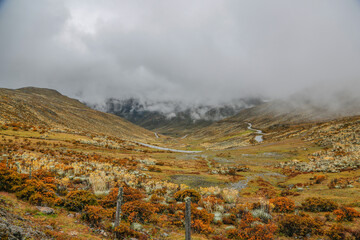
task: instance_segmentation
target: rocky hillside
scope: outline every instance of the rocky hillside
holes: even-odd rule
[[[137,139],[147,139],[154,138],[154,134],[149,131],[135,125],[119,117],[112,114],[105,113],[91,109],[77,100],[65,96],[54,90],[48,89],[28,87],[15,90],[7,89],[0,89],[0,122],[20,122],[28,124],[47,126],[47,127],[68,129],[87,132],[95,132],[128,139],[136,138]]]
[[[248,123],[252,123],[253,128],[260,129],[265,133],[264,140],[270,140],[274,138],[279,139],[291,135],[292,131],[304,131],[314,124],[330,122],[334,120],[343,121],[344,117],[360,115],[360,105],[355,104],[357,101],[352,102],[352,104],[347,104],[347,101],[339,101],[337,107],[315,103],[309,100],[305,100],[301,98],[294,98],[288,101],[278,100],[265,103],[251,108],[245,109],[234,116],[221,120],[201,129],[199,129],[191,134],[189,138],[199,141],[202,140],[202,145],[212,148],[227,148],[243,146],[254,142],[254,138],[257,134],[253,131],[249,133],[248,128]]]

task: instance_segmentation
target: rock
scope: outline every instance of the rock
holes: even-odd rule
[[[10,231],[5,223],[0,222],[0,239],[8,239],[8,238],[10,235]]]
[[[11,234],[15,237],[19,239],[23,239],[23,236],[25,233],[23,229],[19,227],[14,225],[10,225],[9,227]]]
[[[48,228],[46,229],[54,230],[52,226],[48,225],[44,227]]]
[[[75,231],[71,231],[70,233],[69,231],[69,235],[73,236],[77,236],[78,234],[79,233]]]
[[[236,229],[236,227],[231,225],[232,226],[227,226],[225,229],[226,231],[234,229]]]
[[[142,231],[143,227],[140,223],[135,223],[135,222],[131,224],[131,228],[136,231]]]
[[[106,237],[108,236],[107,232],[103,231],[105,230],[100,230],[100,234],[101,234]]]
[[[38,206],[36,207],[41,213],[45,214],[50,215],[55,213],[54,209],[48,207],[44,207]]]
[[[214,216],[213,220],[215,223],[222,222],[223,219],[222,214],[221,212],[214,212]]]

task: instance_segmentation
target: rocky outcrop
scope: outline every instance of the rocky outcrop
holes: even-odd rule
[[[39,231],[33,227],[31,225],[29,221],[25,219],[18,215],[12,213],[6,210],[4,201],[0,198],[0,239],[16,240],[29,239],[50,239],[43,232]]]

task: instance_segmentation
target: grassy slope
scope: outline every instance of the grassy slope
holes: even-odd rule
[[[15,90],[5,89],[0,89],[0,121],[5,122],[21,122],[36,125],[42,125],[61,128],[66,128],[74,130],[89,132],[95,132],[128,139],[144,139],[146,140],[154,138],[154,134],[149,131],[135,125],[119,117],[93,110],[89,108],[77,100],[69,98],[61,94],[54,90],[35,88],[24,88]]]

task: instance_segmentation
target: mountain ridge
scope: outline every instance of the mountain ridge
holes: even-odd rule
[[[79,101],[68,97],[55,90],[43,88],[28,87],[17,89],[10,89],[0,88],[0,121],[5,122],[22,122],[32,124],[63,128],[67,128],[80,131],[104,133],[110,135],[123,138],[150,139],[154,138],[154,134],[147,130],[133,124],[126,120],[114,115],[94,110],[88,107]]]
[[[131,98],[120,100],[122,99],[108,98],[103,106],[87,104],[92,108],[117,115],[128,120],[133,123],[155,132],[176,137],[181,137],[194,131],[210,125],[215,122],[234,115],[244,109],[261,104],[263,101],[259,98],[240,99],[218,104],[186,104],[181,102],[171,101],[144,101],[139,99]]]

